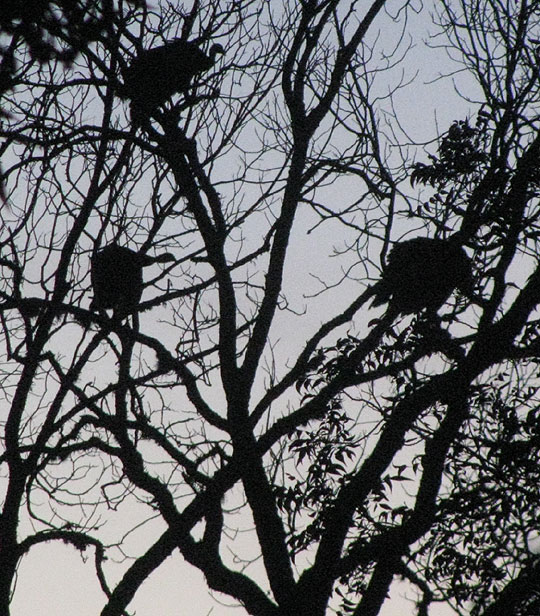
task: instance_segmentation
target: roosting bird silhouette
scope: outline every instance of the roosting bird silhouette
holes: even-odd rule
[[[91,260],[91,279],[94,295],[90,309],[113,309],[115,318],[122,319],[137,308],[140,302],[143,290],[143,267],[158,263],[174,261],[175,257],[170,253],[165,253],[154,257],[111,243],[96,253]]]
[[[217,54],[224,54],[224,47],[220,44],[213,44],[207,54],[193,41],[187,41],[180,39],[174,39],[161,46],[155,47],[141,51],[123,72],[124,83],[123,90],[123,95],[131,100],[132,121],[136,119],[142,114],[148,115],[165,102],[175,93],[186,93],[196,75],[208,71],[215,64]]]
[[[435,313],[446,301],[456,288],[470,298],[474,298],[474,284],[472,262],[463,249],[461,242],[462,233],[458,232],[446,240],[434,238],[418,237],[395,244],[390,252],[379,281],[365,290],[341,316],[353,314],[372,297],[372,307],[388,303],[387,309],[381,318],[370,322],[375,324],[366,337],[359,341],[347,359],[348,364],[360,366],[367,355],[375,349],[395,319],[401,314],[405,315],[419,313],[425,310],[430,318],[424,322],[429,328],[424,330],[429,337],[429,349],[440,350],[453,359],[462,357],[462,350],[441,327]]]
[[[464,251],[457,237],[446,239],[420,237],[397,243],[390,252],[387,263],[383,270],[381,278],[371,290],[373,297],[372,306],[378,306],[388,302],[390,311],[395,315],[416,313],[426,309],[431,312],[435,312],[444,304],[456,288],[466,296],[472,296],[474,286],[471,260]]]

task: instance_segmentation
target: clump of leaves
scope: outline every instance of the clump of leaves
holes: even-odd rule
[[[32,59],[42,63],[54,59],[69,63],[90,43],[99,39],[114,17],[112,4],[103,0],[33,0],[29,3],[18,0],[2,0],[2,9],[0,13],[0,30],[24,40]],[[144,6],[143,0],[126,0],[134,6]],[[12,50],[2,50],[10,58]]]
[[[453,448],[446,468],[449,489],[441,501],[438,522],[424,539],[417,553],[418,563],[425,559],[423,573],[426,579],[435,580],[440,591],[455,599],[460,604],[471,601],[470,614],[481,615],[510,580],[533,562],[537,562],[537,556],[529,552],[525,538],[531,529],[536,529],[539,512],[537,488],[540,477],[538,462],[540,443],[538,439],[538,386],[536,382],[516,388],[508,388],[509,373],[501,372],[490,384],[476,388],[470,400],[470,416]],[[528,607],[511,613],[530,616],[538,613],[536,605],[531,612]]]
[[[460,176],[473,174],[481,168],[488,160],[488,155],[485,150],[485,134],[483,121],[474,127],[470,125],[468,120],[461,120],[453,123],[441,140],[438,149],[438,155],[427,155],[431,163],[427,164],[419,162],[414,165],[410,180],[413,187],[416,183],[429,184],[436,188],[441,188],[449,182]]]
[[[289,449],[294,458],[297,469],[305,471],[302,478],[288,473],[289,484],[284,486],[276,486],[277,503],[281,510],[286,513],[291,531],[289,543],[293,553],[297,553],[320,538],[321,532],[324,527],[324,514],[332,503],[339,489],[350,470],[350,464],[356,455],[358,439],[352,436],[349,429],[351,421],[343,411],[335,408],[328,412],[315,429],[299,429],[293,436],[289,445]],[[305,515],[312,521],[300,523],[300,518]],[[302,525],[302,530],[295,532]]]

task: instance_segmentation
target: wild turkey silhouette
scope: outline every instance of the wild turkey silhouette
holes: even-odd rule
[[[137,121],[149,115],[175,93],[181,93],[185,95],[196,75],[208,71],[215,64],[217,54],[224,54],[224,48],[219,44],[213,44],[207,54],[201,50],[195,42],[175,38],[164,45],[145,50],[139,53],[123,72],[124,84],[122,91],[124,96],[131,100],[131,111],[132,121]]]
[[[395,317],[399,314],[414,314],[425,309],[432,314],[444,304],[455,289],[469,297],[473,292],[473,278],[471,261],[455,236],[447,240],[421,237],[397,243],[392,249],[380,280],[370,289],[373,296],[372,306],[378,306],[388,302],[388,309]]]
[[[166,253],[153,257],[113,243],[106,246],[94,255],[91,260],[91,278],[94,294],[90,309],[114,309],[114,319],[121,320],[136,309],[140,302],[143,290],[143,267],[158,263],[174,261],[175,257],[170,253]]]
[[[358,345],[350,357],[351,363],[360,362],[374,349],[397,316],[426,312],[425,343],[433,350],[440,350],[450,357],[458,359],[463,355],[459,344],[455,344],[449,333],[442,329],[436,315],[437,310],[444,304],[455,289],[469,297],[473,297],[474,281],[471,261],[461,246],[459,232],[447,240],[421,237],[396,243],[390,252],[387,263],[378,282],[363,293],[354,304],[356,310],[372,297],[372,307],[388,303],[386,311],[369,333]]]

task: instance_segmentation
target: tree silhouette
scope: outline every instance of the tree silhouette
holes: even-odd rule
[[[427,616],[441,603],[461,615],[536,614],[539,421],[538,373],[540,280],[538,62],[540,7],[531,1],[504,7],[492,0],[439,1],[427,54],[441,70],[435,89],[455,80],[455,99],[431,118],[425,101],[413,125],[401,94],[430,80],[423,73],[407,87],[407,76],[417,72],[413,40],[427,15],[411,2],[313,0],[282,2],[196,0],[192,3],[161,2],[151,6],[122,2],[91,45],[78,47],[70,67],[46,58],[35,63],[24,37],[12,40],[11,86],[3,91],[2,164],[10,206],[0,210],[0,290],[2,394],[0,557],[0,615],[22,596],[22,562],[40,546],[58,541],[91,560],[101,591],[101,616],[122,616],[136,607],[147,581],[173,561],[200,571],[210,591],[256,616],[380,615],[388,595],[404,592],[412,600],[405,611]],[[123,79],[143,50],[163,49],[174,40],[195,41],[202,51],[218,40],[226,51],[208,72],[194,71],[189,80],[157,95],[142,122],[133,122]],[[106,260],[107,293],[100,291],[99,261],[113,245],[130,258]],[[170,610],[194,609],[191,595]]]

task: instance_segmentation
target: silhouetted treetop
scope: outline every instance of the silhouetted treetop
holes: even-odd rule
[[[442,608],[464,616],[538,616],[538,550],[529,549],[528,536],[538,539],[540,464],[540,135],[538,55],[530,42],[540,40],[540,3],[452,0],[430,3],[376,0],[157,0],[138,6],[137,0],[0,0],[2,37],[0,151],[8,207],[0,208],[0,397],[0,616],[18,613],[64,614],[73,590],[93,603],[91,614],[118,616],[143,610],[150,592],[153,615],[189,610],[210,613],[199,590],[203,580],[222,616],[240,610],[252,616],[376,616],[394,610],[424,616]],[[65,585],[65,598],[31,573],[49,557],[52,542],[79,555],[96,580]],[[61,579],[72,561],[60,556],[51,575]],[[421,113],[410,113],[415,100],[422,102]],[[165,589],[157,596],[150,576]],[[417,602],[403,610],[406,594]]]

